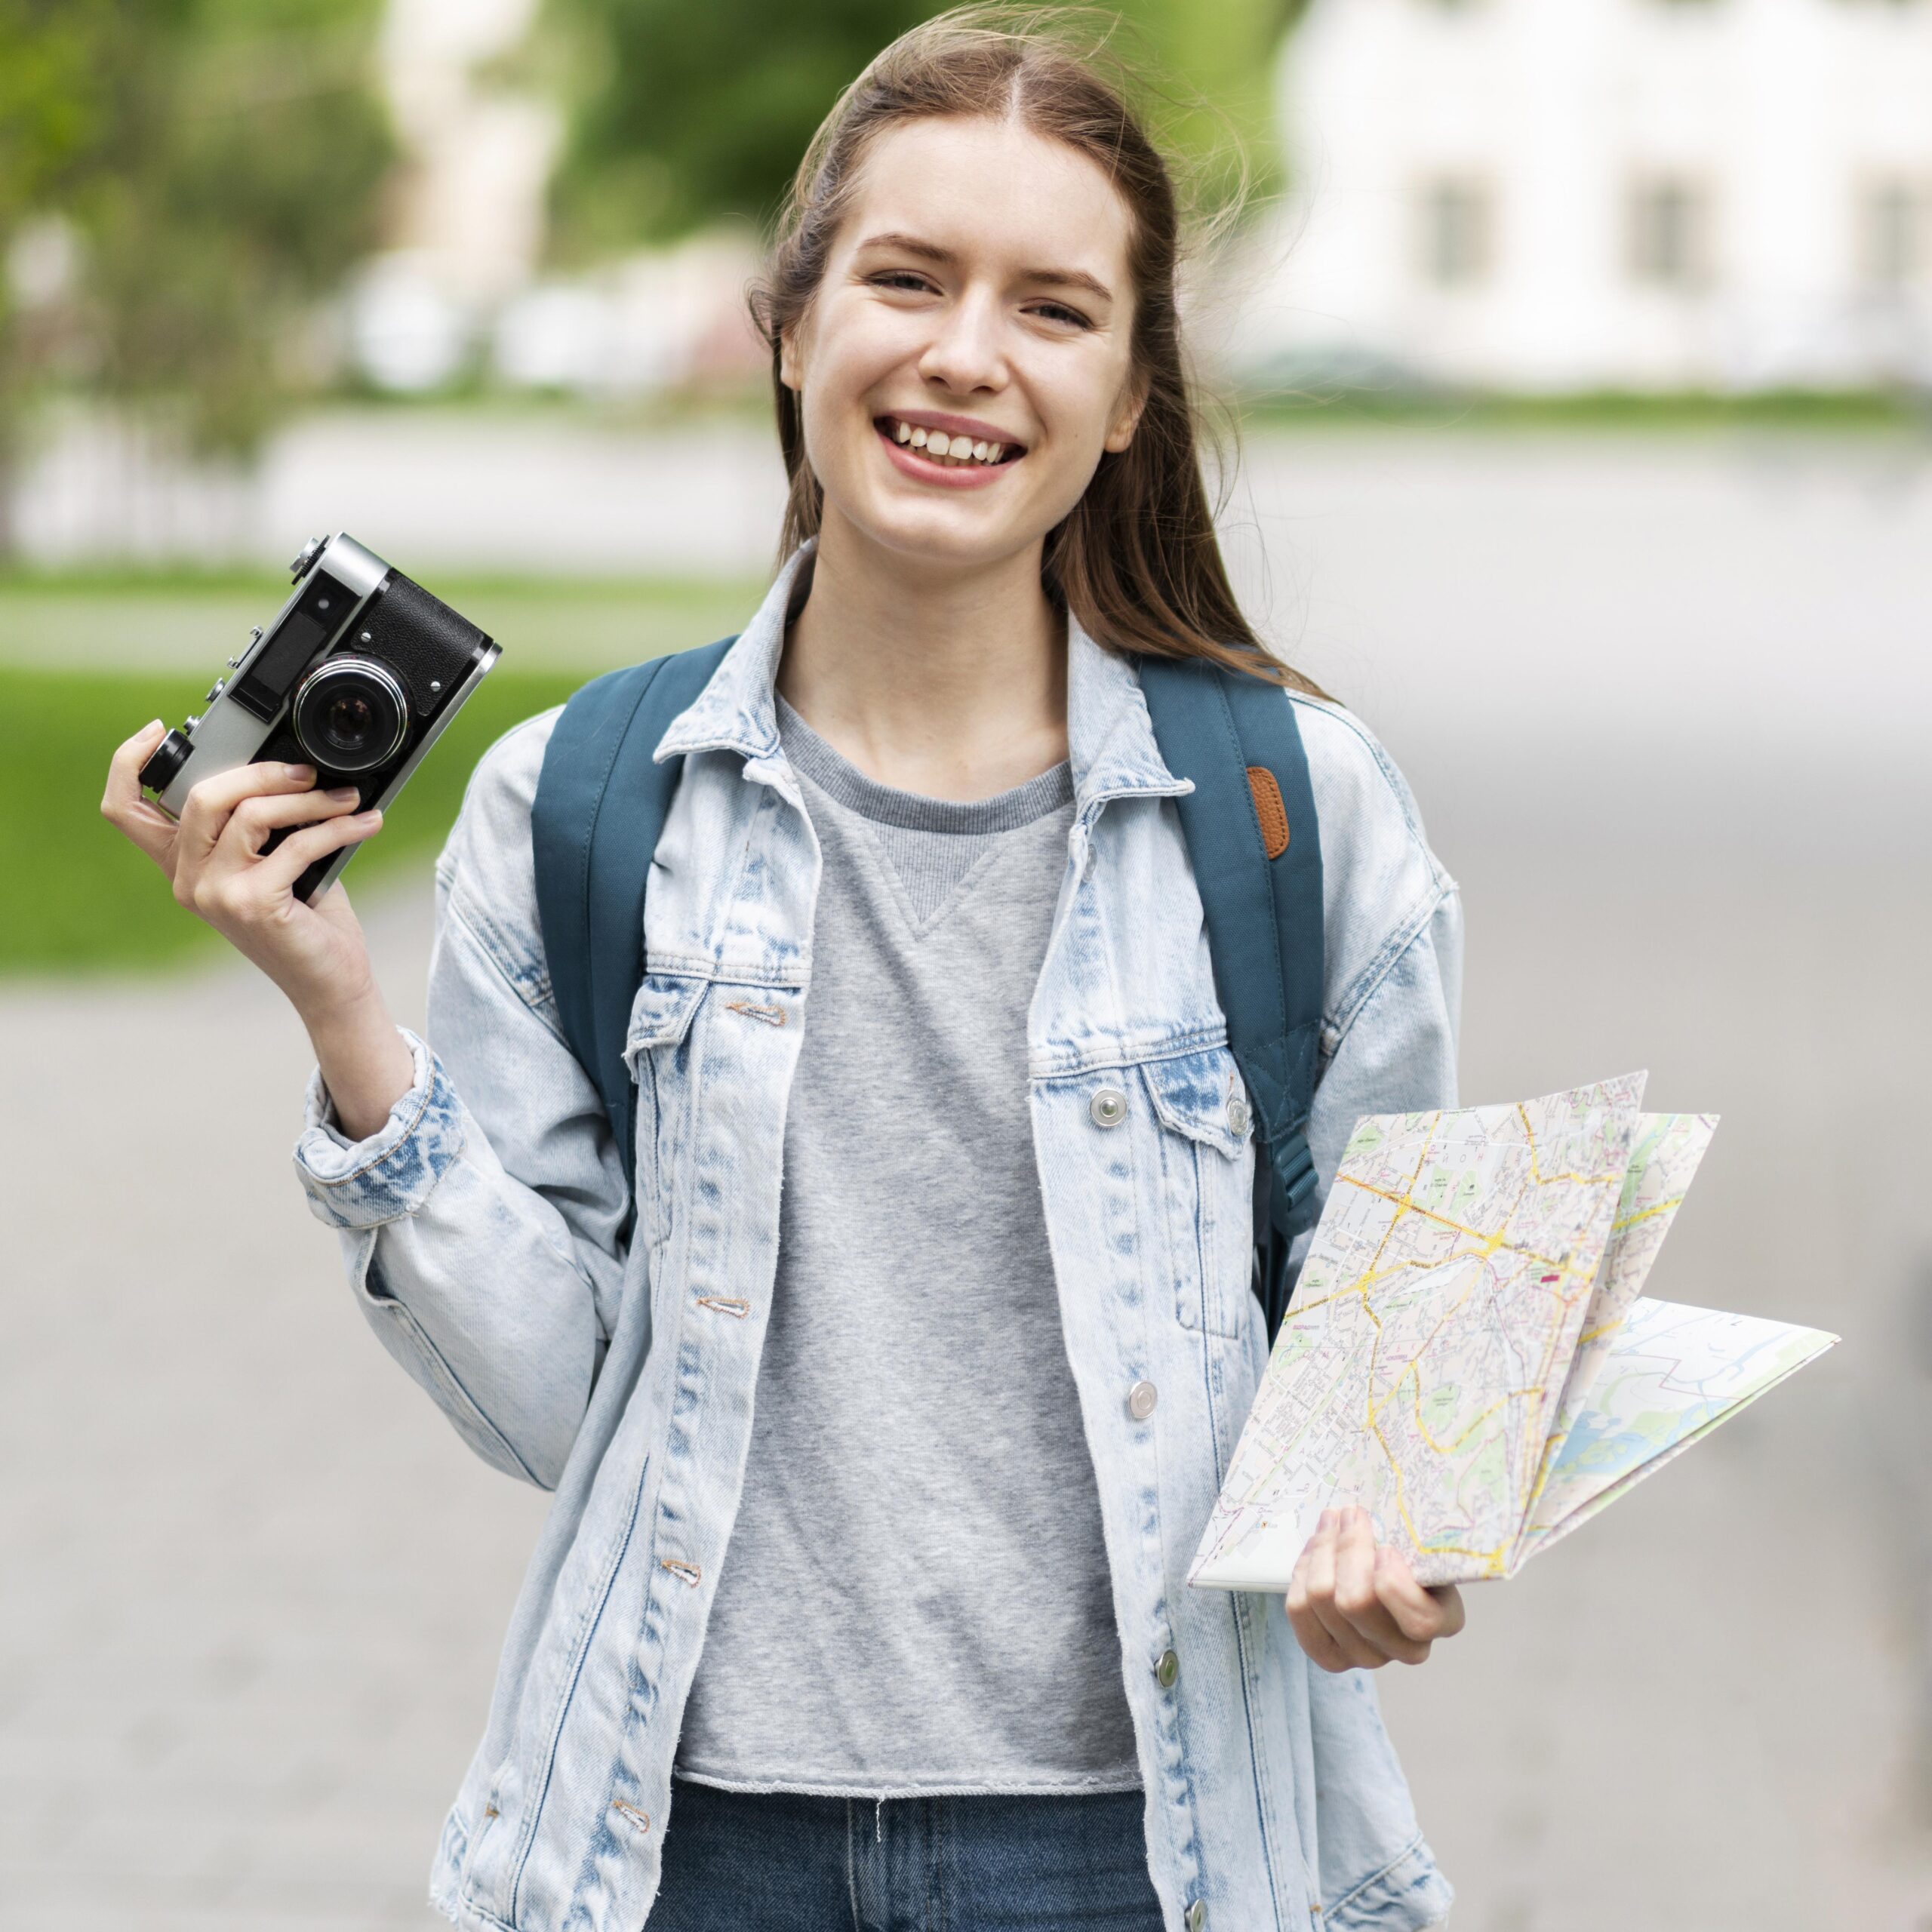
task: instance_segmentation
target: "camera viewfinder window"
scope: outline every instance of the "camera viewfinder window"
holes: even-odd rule
[[[232,693],[236,700],[266,721],[273,718],[324,641],[335,631],[355,605],[354,595],[332,578],[318,574]]]

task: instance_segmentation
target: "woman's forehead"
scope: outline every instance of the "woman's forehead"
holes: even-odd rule
[[[926,239],[956,254],[1016,269],[1079,269],[1124,295],[1129,218],[1124,202],[1098,165],[1069,146],[1010,122],[931,117],[889,128],[871,144],[844,225],[846,246],[855,251],[881,235]]]

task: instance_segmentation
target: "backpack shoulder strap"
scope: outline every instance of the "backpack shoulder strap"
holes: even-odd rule
[[[1324,964],[1321,844],[1308,766],[1291,700],[1274,684],[1200,660],[1141,660],[1141,681],[1158,744],[1171,771],[1194,782],[1195,791],[1176,800],[1201,902],[1217,994],[1226,1017],[1229,1044],[1254,1106],[1259,1140],[1257,1180],[1257,1282],[1272,1336],[1286,1308],[1287,1242],[1312,1222],[1316,1177],[1306,1137],[1317,1063]]]
[[[546,747],[531,814],[537,897],[546,963],[565,1038],[602,1095],[628,1183],[634,1182],[635,1090],[623,1057],[633,1000],[644,973],[644,904],[650,864],[681,771],[681,758],[657,763],[653,755],[671,721],[695,700],[735,637],[609,673],[586,685],[565,704]]]

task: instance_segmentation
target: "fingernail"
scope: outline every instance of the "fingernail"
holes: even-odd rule
[[[1325,1509],[1321,1512],[1317,1525],[1318,1531],[1324,1531],[1333,1530],[1337,1526],[1337,1513],[1334,1509]]]
[[[357,823],[369,826],[372,829],[380,826],[383,814],[379,810],[371,810],[358,815]]]
[[[316,779],[317,773],[312,766],[304,764],[289,764],[285,768],[285,774],[291,782],[300,783],[311,783]]]
[[[351,803],[357,801],[361,795],[357,788],[351,786],[332,789],[325,795],[329,801],[337,803]]]

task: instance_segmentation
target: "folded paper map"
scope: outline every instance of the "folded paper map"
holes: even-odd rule
[[[1378,1538],[1401,1548],[1427,1585],[1507,1576],[1838,1339],[1814,1329],[1642,1298],[1644,1279],[1712,1137],[1715,1116],[1642,1114],[1641,1073],[1517,1105],[1364,1118],[1349,1143],[1189,1582],[1202,1586],[1281,1591],[1323,1508],[1357,1503],[1371,1511]]]

